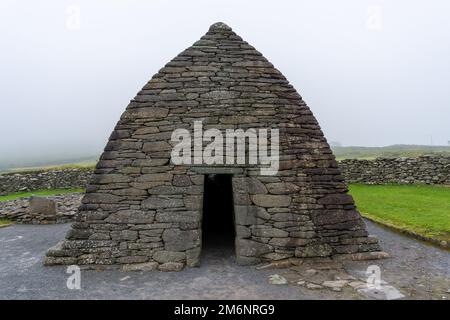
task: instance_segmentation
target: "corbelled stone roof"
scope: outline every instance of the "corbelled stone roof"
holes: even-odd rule
[[[169,107],[173,106],[193,108],[195,107],[215,105],[222,108],[229,106],[250,106],[261,103],[255,107],[262,108],[267,104],[300,103],[300,97],[280,72],[252,46],[246,42],[223,23],[219,22],[212,25],[207,33],[199,40],[168,63],[149,81],[130,104],[129,108],[135,108],[152,106],[159,107]],[[158,109],[147,110],[140,113],[132,112],[132,117],[146,116],[150,113],[165,112]],[[233,114],[245,116],[245,110]]]
[[[233,173],[234,213],[236,228],[236,258],[239,263],[246,264],[289,258],[344,256],[361,257],[380,250],[376,239],[369,237],[362,220],[347,189],[328,144],[315,118],[300,96],[280,72],[255,49],[222,22],[212,25],[204,36],[165,65],[138,93],[128,106],[112,133],[90,182],[77,221],[69,232],[66,240],[48,252],[46,264],[122,265],[124,269],[141,269],[178,270],[185,266],[196,266],[200,261],[202,217],[203,174]],[[178,128],[192,129],[194,120],[202,120],[205,128],[276,128],[280,130],[280,169],[276,176],[266,177],[255,174],[254,168],[238,165],[226,169],[206,166],[202,171],[188,165],[175,165],[170,160],[172,146],[171,133]]]

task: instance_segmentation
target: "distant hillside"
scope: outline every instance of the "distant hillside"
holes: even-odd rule
[[[333,146],[332,149],[334,154],[338,160],[349,159],[374,159],[378,157],[385,157],[389,158],[402,157],[416,157],[427,154],[441,154],[450,155],[450,146],[433,146],[411,145],[394,145],[382,147],[368,147],[350,146],[346,147],[340,146]],[[8,163],[0,161],[0,172],[8,172],[58,168],[65,167],[93,167],[98,160],[98,156],[87,156],[83,157],[75,157],[64,159],[59,158],[53,159],[45,159],[35,160],[30,158],[26,158],[12,162],[11,160]]]
[[[336,146],[332,147],[333,152],[337,159],[337,160],[348,159],[374,159],[378,157],[396,158],[397,157],[416,157],[427,154],[439,154],[450,155],[450,146],[435,146],[413,145],[390,145],[392,146],[378,147],[362,147],[356,146],[340,147]]]
[[[95,156],[89,156],[87,157],[60,159],[37,160],[29,159],[23,159],[23,161],[17,161],[13,163],[10,162],[6,163],[0,163],[0,172],[18,172],[34,170],[51,169],[57,168],[78,167],[94,167],[99,157]]]

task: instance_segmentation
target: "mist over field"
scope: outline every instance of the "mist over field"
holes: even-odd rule
[[[293,1],[173,1],[63,0],[23,1],[3,0],[0,4],[1,55],[0,64],[0,169],[95,160],[101,152],[111,131],[128,103],[148,80],[166,63],[201,37],[213,22],[223,21],[258,50],[281,71],[300,93],[316,116],[328,140],[336,145],[373,147],[397,144],[447,146],[450,139],[450,26],[448,1],[403,0]]]

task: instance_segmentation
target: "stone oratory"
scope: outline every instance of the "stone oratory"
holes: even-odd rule
[[[223,23],[214,23],[203,37],[168,63],[149,81],[128,105],[111,135],[88,186],[76,219],[64,240],[48,250],[45,260],[46,265],[73,264],[90,267],[117,267],[123,270],[151,270],[174,271],[200,265],[202,248],[218,241],[227,242],[234,250],[236,263],[246,265],[295,258],[324,258],[372,259],[384,256],[376,238],[368,236],[365,225],[355,206],[330,148],[314,116],[302,98],[279,71],[256,50]],[[195,123],[201,123],[203,130],[251,129],[266,128],[279,130],[279,155],[278,172],[265,176],[256,164],[235,164],[173,163],[171,156],[174,145],[172,134],[177,128],[192,131]],[[247,141],[246,146],[255,146]]]

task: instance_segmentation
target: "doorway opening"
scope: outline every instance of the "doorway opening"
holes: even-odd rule
[[[234,254],[235,229],[234,224],[234,207],[232,181],[232,175],[224,174],[210,174],[205,176],[203,199],[202,239],[202,243],[203,251],[208,248],[223,249]]]

